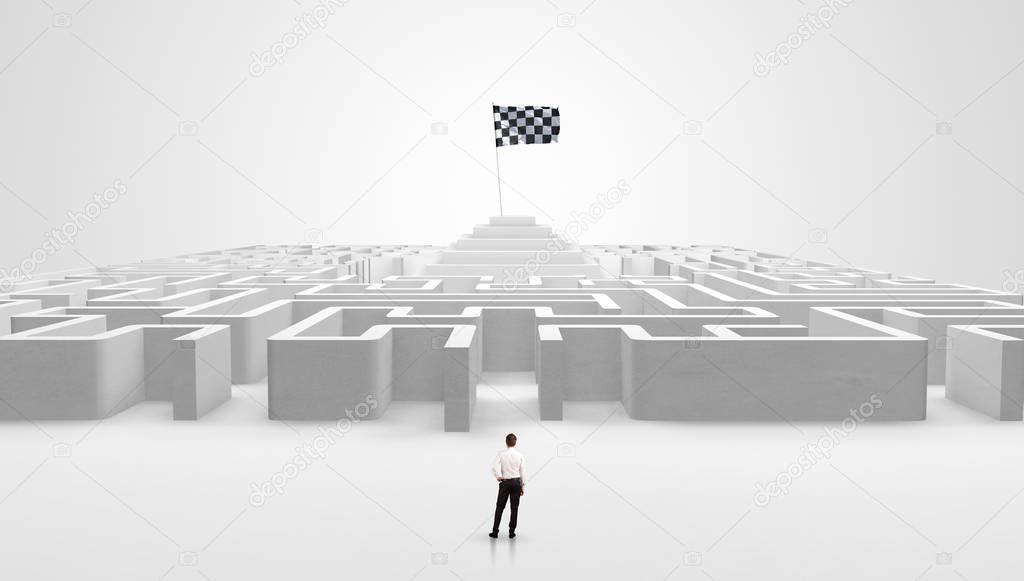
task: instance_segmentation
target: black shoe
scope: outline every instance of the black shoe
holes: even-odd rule
[[[498,538],[498,533],[496,532],[492,532],[488,534],[489,537],[494,539]]]
[[[512,532],[509,533],[509,538],[512,539],[514,539],[516,537],[516,533]]]

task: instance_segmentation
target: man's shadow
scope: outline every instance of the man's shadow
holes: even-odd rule
[[[499,539],[490,541],[490,552],[492,567],[498,567],[497,559],[499,551],[498,545],[502,545],[503,547],[507,547],[507,552],[510,565],[514,566],[516,561],[516,546],[518,541],[514,539]]]

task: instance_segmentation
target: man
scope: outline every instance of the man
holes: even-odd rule
[[[505,437],[506,449],[498,453],[492,465],[492,474],[499,483],[499,487],[492,532],[488,535],[492,538],[497,538],[501,518],[506,504],[511,497],[511,511],[509,525],[509,538],[513,540],[516,536],[517,519],[520,497],[525,494],[525,461],[523,455],[514,449],[517,442],[516,436],[510,433]]]

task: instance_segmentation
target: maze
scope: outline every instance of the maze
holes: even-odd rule
[[[925,420],[928,385],[945,385],[948,399],[1000,420],[1022,420],[1024,406],[1024,309],[1021,295],[723,246],[623,245],[580,246],[530,217],[495,217],[447,247],[308,245],[254,246],[71,272],[7,284],[0,296],[0,420],[100,419],[147,400],[170,401],[175,420],[195,420],[232,398],[232,385],[266,382],[270,420],[332,420],[381,417],[393,401],[439,401],[438,422],[446,431],[470,430],[478,388],[487,372],[533,372],[541,420],[562,420],[567,401],[619,401],[629,417],[639,420],[793,421],[842,420],[869,406],[869,420]]]

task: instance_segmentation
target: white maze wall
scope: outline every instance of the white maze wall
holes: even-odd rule
[[[0,420],[107,418],[143,400],[171,401],[174,419],[196,420],[231,397],[231,385],[267,381],[270,420],[336,420],[356,414],[364,420],[380,417],[394,400],[442,401],[438,421],[447,431],[469,431],[482,372],[534,371],[541,420],[561,420],[566,401],[619,400],[631,418],[643,420],[843,420],[856,410],[868,420],[924,420],[928,384],[945,384],[948,398],[1001,420],[1022,420],[1024,404],[1024,309],[1020,295],[721,246],[578,246],[529,217],[494,217],[448,247],[394,246],[253,246],[73,272],[27,281],[8,281],[0,297]]]

